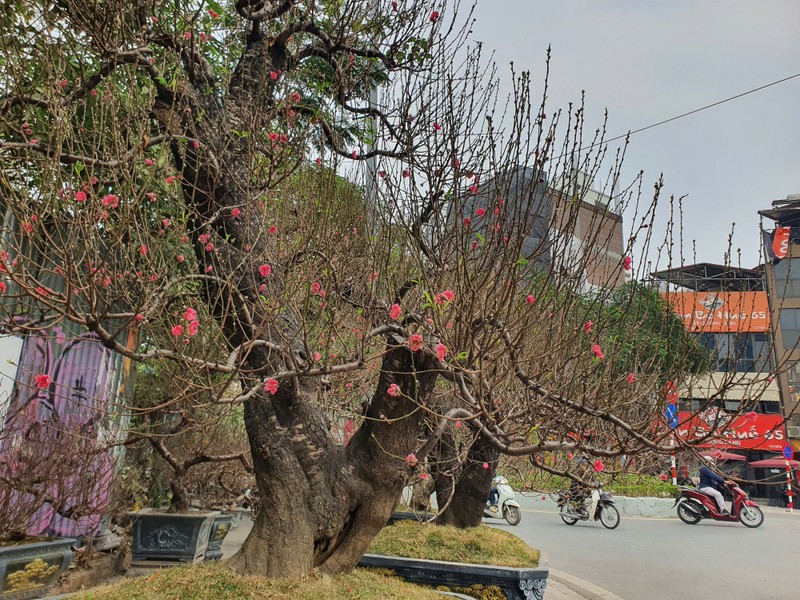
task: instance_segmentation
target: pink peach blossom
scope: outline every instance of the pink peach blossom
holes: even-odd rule
[[[268,392],[272,395],[274,395],[277,393],[279,385],[278,381],[273,378],[269,378],[266,382],[264,386],[264,390]]]
[[[390,318],[394,320],[398,320],[401,316],[402,310],[399,304],[396,303],[391,306],[389,313]]]
[[[408,346],[412,351],[416,352],[422,349],[424,345],[422,336],[419,334],[412,334],[408,340]]]
[[[34,378],[36,385],[39,389],[45,389],[49,387],[51,383],[51,377],[46,374],[39,374],[34,376]]]
[[[101,203],[104,206],[112,208],[117,208],[119,204],[119,199],[116,195],[112,194],[108,194],[102,198]]]

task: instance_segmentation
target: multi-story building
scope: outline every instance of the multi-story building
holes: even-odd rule
[[[479,192],[464,204],[464,215],[474,214],[479,207],[488,212],[494,208],[494,197],[505,197],[514,226],[521,229],[525,236],[521,249],[522,257],[533,261],[543,271],[552,269],[560,279],[571,280],[573,289],[580,293],[617,288],[625,282],[625,271],[622,267],[624,248],[621,208],[613,204],[611,195],[595,188],[592,176],[580,171],[561,176],[550,182],[545,172],[529,167],[519,167],[482,185]]]
[[[578,171],[567,178],[563,177],[548,188],[547,193],[552,199],[553,215],[551,234],[554,245],[561,245],[560,251],[553,254],[559,258],[555,267],[565,274],[577,278],[582,292],[621,287],[625,280],[625,270],[621,268],[624,251],[621,208],[612,204],[612,197],[594,187],[594,182],[588,174]]]
[[[656,278],[668,283],[671,291],[665,293],[675,311],[704,346],[713,351],[713,363],[710,373],[689,378],[679,389],[679,423],[675,433],[685,440],[696,440],[706,437],[698,447],[722,451],[724,469],[751,482],[746,485],[750,494],[776,505],[785,504],[786,474],[784,467],[752,467],[750,463],[779,456],[789,443],[798,448],[797,410],[800,386],[800,239],[800,205],[798,201],[792,218],[796,219],[797,231],[767,231],[765,237],[771,249],[774,240],[780,261],[773,259],[752,270],[704,263],[653,273]],[[777,211],[762,211],[779,219],[790,218],[782,205]],[[793,246],[797,262],[793,275],[791,262],[780,266],[790,255]],[[800,470],[793,470],[793,483],[800,488]],[[684,464],[692,464],[692,459],[685,455]],[[743,405],[750,414],[743,414]]]
[[[678,437],[688,441],[706,437],[698,447],[730,451],[748,462],[775,456],[786,444],[779,390],[774,374],[770,326],[771,316],[761,268],[748,269],[702,263],[653,273],[654,278],[667,282],[669,289],[664,294],[674,311],[703,346],[711,351],[712,361],[710,372],[687,378],[679,387],[679,424],[676,430]]]
[[[796,450],[800,450],[800,193],[774,202],[771,209],[759,211],[762,218],[762,237],[766,259],[764,267],[773,326],[775,357],[777,367],[777,379],[783,404],[783,413],[786,420],[789,440]]]

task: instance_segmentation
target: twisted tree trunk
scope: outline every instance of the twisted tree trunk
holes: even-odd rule
[[[421,417],[409,398],[424,397],[432,392],[435,376],[416,372],[424,369],[419,356],[402,346],[390,346],[383,364],[383,373],[363,424],[346,447],[336,445],[328,430],[325,417],[309,402],[311,390],[300,387],[281,389],[272,397],[260,397],[245,404],[245,417],[262,505],[252,531],[239,552],[229,562],[240,571],[278,577],[301,576],[315,567],[333,573],[352,569],[366,550],[372,539],[385,524],[398,501],[407,476],[404,458],[416,445]],[[404,392],[401,396],[389,396],[386,391],[393,382]]]
[[[452,465],[453,475],[444,474],[436,478],[437,502],[440,508],[445,507],[437,519],[437,523],[456,526],[460,528],[477,527],[481,522],[499,457],[499,451],[479,434],[469,449],[464,464],[454,464],[454,458],[446,462]],[[442,439],[443,455],[455,456],[451,437],[449,445]]]

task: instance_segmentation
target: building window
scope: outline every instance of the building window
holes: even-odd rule
[[[783,348],[787,350],[797,348],[800,344],[800,309],[794,308],[783,308],[780,310],[779,321],[782,336]]]
[[[781,414],[781,407],[780,402],[774,401],[760,401],[758,405],[756,412],[766,414]]]
[[[696,334],[699,343],[713,353],[712,370],[719,372],[762,372],[770,370],[769,341],[766,333],[754,333],[702,333]]]
[[[788,372],[789,394],[791,402],[796,403],[800,402],[800,362],[796,362],[789,368]]]
[[[800,259],[783,259],[774,266],[775,288],[776,295],[780,298],[800,298]]]

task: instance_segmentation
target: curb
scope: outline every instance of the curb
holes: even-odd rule
[[[624,600],[623,598],[611,592],[584,580],[560,571],[550,568],[549,578],[550,578],[577,593],[581,595],[588,600]]]

